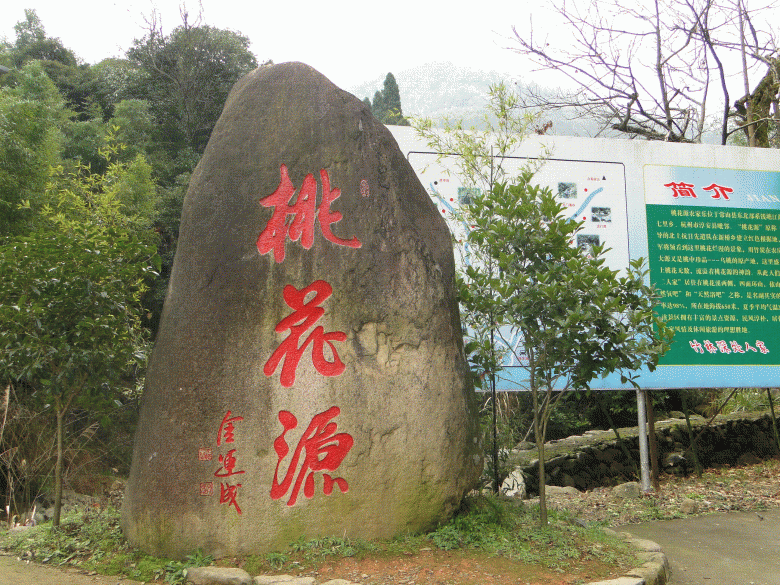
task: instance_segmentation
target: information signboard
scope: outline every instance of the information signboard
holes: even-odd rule
[[[780,321],[780,209],[780,173],[648,165],[644,168],[650,278],[664,297],[658,312],[675,331],[675,343],[663,359],[663,365],[710,365],[733,366],[778,364],[780,360],[780,340],[776,339]]]
[[[774,387],[780,379],[780,171],[780,152],[776,150],[638,141],[555,137],[534,137],[523,142],[512,156],[498,161],[511,173],[548,152],[534,178],[539,184],[551,188],[573,217],[585,223],[577,245],[604,244],[609,248],[605,263],[616,271],[626,268],[630,260],[641,258],[647,262],[650,280],[663,296],[658,312],[675,332],[675,340],[656,371],[640,371],[639,383],[647,389],[717,387]],[[456,156],[435,154],[410,128],[392,127],[391,131],[450,226],[456,240],[463,241],[470,227],[457,221],[457,206],[469,203],[471,191],[458,179]],[[501,390],[526,389],[525,373],[514,352],[509,353],[498,383]],[[594,389],[627,389],[616,374],[592,383]],[[523,342],[506,329],[501,334],[516,351]]]

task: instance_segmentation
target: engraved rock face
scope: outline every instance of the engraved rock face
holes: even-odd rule
[[[257,69],[237,82],[192,179],[183,209],[179,242],[164,311],[149,369],[123,511],[123,527],[130,541],[153,553],[181,557],[198,548],[216,556],[256,553],[281,547],[303,535],[378,538],[423,529],[447,518],[476,480],[482,467],[472,387],[468,386],[454,282],[454,264],[449,231],[387,129],[375,120],[365,105],[304,64],[290,63]]]

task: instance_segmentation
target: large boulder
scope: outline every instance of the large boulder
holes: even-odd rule
[[[476,480],[482,468],[473,392],[468,383],[454,283],[454,264],[449,231],[387,129],[372,116],[368,107],[304,64],[290,63],[257,69],[236,83],[191,181],[183,209],[179,241],[159,332],[149,367],[122,516],[128,540],[153,554],[180,557],[198,548],[216,556],[250,554],[282,547],[303,535],[378,538],[424,529],[446,519]]]

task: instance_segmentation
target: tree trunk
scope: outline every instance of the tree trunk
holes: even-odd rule
[[[651,464],[652,480],[653,488],[657,494],[660,490],[657,438],[655,432],[655,424],[653,407],[652,402],[652,394],[646,393],[647,398],[646,403],[646,408],[648,421],[650,460]]]
[[[546,527],[548,523],[547,513],[545,481],[546,483],[545,470],[544,439],[541,423],[541,415],[538,398],[538,390],[532,386],[532,392],[534,415],[534,433],[537,446],[538,456],[538,472],[539,476],[538,485],[540,513],[540,527]]]
[[[54,505],[53,526],[57,529],[60,525],[62,502],[63,468],[63,428],[64,410],[58,399],[56,406],[57,410],[56,414],[57,426],[56,434],[57,448],[57,455],[55,467],[55,498]]]
[[[745,90],[745,94],[747,97],[745,105],[746,112],[748,147],[756,147],[756,127],[754,124],[754,108],[752,96],[750,94],[750,88],[748,74],[748,69],[746,59],[746,45],[744,25],[744,5],[741,0],[738,3],[738,9],[740,36],[740,50],[742,62],[742,73]]]

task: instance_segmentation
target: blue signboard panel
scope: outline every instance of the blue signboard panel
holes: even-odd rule
[[[780,373],[780,172],[780,153],[773,150],[618,140],[549,137],[535,138],[523,142],[513,156],[496,161],[512,174],[534,160],[537,183],[550,188],[573,217],[585,223],[576,243],[586,252],[589,244],[607,245],[606,263],[615,270],[623,270],[631,259],[642,258],[647,262],[651,280],[662,296],[658,312],[675,332],[675,342],[655,372],[640,371],[639,384],[647,389],[718,387],[775,387]],[[433,151],[408,128],[392,128],[393,134],[453,232],[456,243],[463,243],[470,227],[457,219],[457,207],[468,203],[474,187],[463,185],[457,176],[457,165],[452,155],[442,157]],[[507,346],[505,364],[497,382],[500,390],[527,389],[521,339],[508,327],[499,334]],[[628,389],[617,374],[592,382],[593,389]],[[456,262],[468,263],[468,250],[456,245]],[[539,152],[547,153],[540,163]]]

